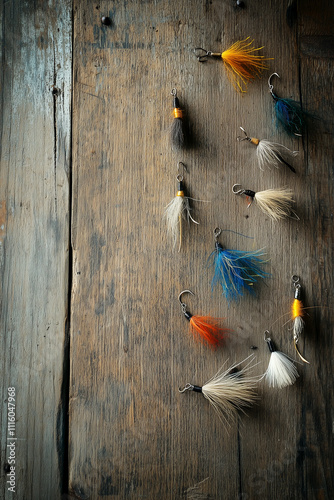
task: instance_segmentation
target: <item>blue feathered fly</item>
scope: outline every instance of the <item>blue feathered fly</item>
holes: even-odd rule
[[[302,109],[300,103],[292,99],[284,99],[277,96],[273,91],[273,86],[271,83],[271,79],[275,74],[278,78],[279,76],[277,73],[273,73],[268,80],[269,90],[275,102],[275,111],[276,117],[278,121],[289,135],[301,136],[302,132],[306,125],[306,120],[307,114]]]
[[[215,249],[209,257],[209,262],[214,268],[214,275],[212,281],[212,290],[218,285],[221,285],[223,295],[229,302],[238,300],[240,296],[243,296],[245,290],[254,294],[254,284],[261,278],[265,278],[270,275],[262,269],[266,262],[262,257],[266,254],[261,250],[247,252],[235,250],[224,249],[221,244],[217,241],[222,230],[216,227],[214,234],[216,240],[215,245]]]

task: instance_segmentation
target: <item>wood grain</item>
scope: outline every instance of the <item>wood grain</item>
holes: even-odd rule
[[[237,40],[252,36],[270,58],[269,71],[277,71],[282,79],[274,81],[279,95],[299,99],[322,119],[326,105],[331,106],[325,87],[330,85],[333,66],[331,60],[314,60],[310,50],[305,52],[302,35],[313,36],[314,31],[305,31],[310,6],[296,5],[297,20],[286,16],[288,6],[278,2],[256,2],[244,11],[234,11],[232,4],[217,2],[116,2],[108,13],[106,3],[95,9],[91,2],[75,2],[74,103],[74,204],[73,209],[74,283],[72,301],[70,432],[70,491],[80,498],[180,498],[184,493],[191,499],[192,486],[209,477],[200,487],[204,498],[311,498],[329,498],[333,487],[329,471],[330,407],[332,383],[325,374],[330,366],[331,339],[320,342],[332,321],[330,306],[332,298],[331,258],[332,181],[329,167],[332,157],[331,118],[327,117],[326,132],[317,125],[300,141],[285,136],[273,123],[273,106],[265,80],[255,82],[244,96],[235,92],[218,61],[198,65],[192,50],[197,45],[217,52]],[[291,274],[301,275],[306,305],[324,306],[310,311],[303,348],[311,366],[299,366],[300,378],[295,386],[277,392],[260,385],[261,403],[227,433],[207,404],[196,394],[179,395],[176,387],[187,382],[202,384],[225,362],[241,361],[257,346],[257,374],[264,371],[270,357],[262,333],[274,323],[271,333],[282,351],[294,357],[291,331],[286,323],[293,295]],[[267,247],[272,279],[260,288],[257,298],[248,298],[229,308],[218,293],[211,294],[206,259],[213,248],[212,230],[218,225],[254,237],[253,242],[226,232],[223,242],[232,247],[248,249]],[[210,200],[210,204],[195,204],[200,226],[187,228],[181,253],[173,252],[161,219],[164,207],[175,193],[176,164],[180,160],[187,164],[186,182],[194,199]],[[300,221],[288,220],[276,225],[232,195],[231,188],[236,181],[253,190],[289,185],[294,188]],[[191,339],[177,302],[177,294],[188,287],[197,294],[191,301],[191,311],[226,317],[234,333],[222,352],[212,352]],[[260,172],[252,160],[251,145],[235,141],[240,125],[256,137],[272,139],[300,152],[296,176],[285,170]],[[192,139],[190,147],[181,154],[172,150],[168,139],[171,111],[170,89],[175,87],[186,111]],[[100,15],[111,15],[112,27],[101,26]]]
[[[72,295],[69,490],[79,498],[179,498],[201,492],[202,498],[331,498],[333,490],[330,459],[332,382],[329,378],[332,342],[327,333],[332,322],[332,183],[330,166],[333,159],[332,128],[330,89],[334,67],[327,54],[304,51],[306,36],[317,36],[308,19],[312,3],[253,2],[244,10],[235,10],[231,2],[115,2],[108,12],[108,3],[75,2],[74,48],[73,207],[74,286]],[[310,310],[302,348],[311,366],[298,365],[300,377],[296,385],[280,391],[270,390],[263,383],[259,385],[260,403],[227,432],[205,400],[195,393],[179,395],[177,387],[188,382],[202,385],[224,363],[244,360],[256,345],[257,373],[264,373],[270,357],[262,335],[267,328],[282,351],[295,358],[288,318],[293,295],[291,274],[301,275],[305,305],[322,307]],[[265,78],[250,85],[247,95],[237,94],[228,80],[223,66],[216,60],[199,65],[192,51],[197,45],[216,52],[245,37],[252,36],[270,60],[269,71],[281,74],[275,83],[277,94],[298,99],[319,118],[302,140],[288,138],[273,122],[273,105]],[[247,297],[229,307],[217,291],[212,294],[206,260],[214,245],[212,230],[218,226],[254,237],[253,241],[225,232],[222,243],[238,249],[267,248],[272,279],[259,288],[257,298]],[[200,226],[186,228],[182,252],[173,252],[162,218],[163,209],[174,195],[178,160],[187,164],[185,181],[194,199],[210,200],[210,204],[194,203]],[[289,220],[274,224],[252,206],[249,210],[230,190],[235,181],[252,190],[290,185],[294,190],[299,221]],[[188,287],[197,294],[186,301],[191,311],[226,318],[234,333],[221,351],[214,352],[192,340],[176,299],[180,291]],[[287,170],[261,172],[254,164],[252,145],[235,141],[242,125],[250,135],[279,142],[299,151],[296,176]],[[191,130],[191,146],[181,153],[173,152],[167,136],[172,117],[170,89],[176,87]],[[101,15],[110,15],[113,24],[107,28],[100,23]],[[324,9],[331,9],[328,2],[323,2]]]
[[[0,498],[51,499],[60,497],[63,479],[65,442],[64,427],[64,410],[66,406],[63,390],[63,370],[65,347],[65,332],[68,300],[69,212],[70,125],[71,81],[71,2],[12,2],[1,2],[1,127],[0,220],[1,334],[2,349],[1,362],[2,386],[1,393],[3,404],[1,415],[1,475]],[[8,491],[8,477],[5,472],[9,454],[7,446],[7,389],[10,385],[16,387],[16,493]]]
[[[17,498],[30,499],[213,499],[333,499],[333,340],[333,106],[332,99],[333,63],[333,5],[327,0],[245,2],[246,9],[236,9],[234,1],[138,1],[92,2],[87,0],[39,2],[2,2],[2,25],[0,219],[1,325],[3,352],[1,359],[3,408],[1,414],[1,469],[7,464],[7,386],[17,387]],[[226,430],[206,400],[198,393],[179,394],[178,387],[188,382],[203,385],[224,364],[233,364],[255,353],[254,375],[264,373],[270,355],[262,336],[267,328],[280,350],[295,359],[289,313],[293,297],[292,274],[300,275],[307,314],[301,348],[310,365],[298,364],[299,378],[295,386],[276,391],[259,382],[259,403]],[[266,248],[271,279],[258,285],[256,297],[246,296],[229,306],[217,290],[211,292],[211,272],[206,261],[214,246],[213,229],[218,226],[225,229],[220,242],[228,247],[246,250]],[[250,35],[268,58],[268,71],[242,95],[235,91],[220,60],[198,63],[192,49],[199,46],[217,52]],[[276,224],[230,191],[235,182],[255,191],[288,185],[294,189],[299,221],[291,219]],[[164,208],[176,193],[177,162],[186,164],[184,179],[198,225],[185,225],[181,252],[174,251],[162,217]],[[192,338],[176,297],[187,287],[196,294],[184,297],[191,313],[225,318],[232,332],[222,348],[214,352]],[[290,138],[276,126],[266,78],[274,71],[281,76],[273,80],[277,95],[298,99],[313,117],[302,139]],[[298,152],[295,176],[287,169],[260,171],[256,164],[254,145],[236,140],[242,125],[251,136],[277,141]],[[172,149],[169,138],[174,86],[185,111],[189,134],[188,146],[181,153]],[[2,472],[0,498],[12,498]],[[111,26],[101,25],[101,16],[110,16]],[[68,311],[69,282],[71,286],[71,303]]]

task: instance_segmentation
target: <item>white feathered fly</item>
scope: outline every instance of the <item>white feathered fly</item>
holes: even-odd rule
[[[174,248],[176,245],[179,238],[179,246],[178,251],[180,251],[182,243],[182,220],[192,221],[195,224],[200,224],[191,216],[191,209],[189,201],[193,198],[185,197],[184,189],[183,174],[178,174],[176,178],[178,186],[176,195],[165,208],[163,217],[167,223],[167,229],[172,238]],[[185,170],[186,167],[182,162],[178,162],[178,170],[181,164]]]
[[[263,170],[267,166],[268,168],[272,167],[279,168],[283,164],[287,166],[292,172],[296,172],[295,168],[289,163],[298,153],[298,151],[292,151],[288,148],[278,143],[272,142],[266,139],[260,139],[249,137],[243,127],[239,127],[244,133],[246,137],[243,138],[239,136],[237,139],[240,142],[246,140],[250,142],[256,146],[256,154],[258,161],[260,169]]]
[[[241,369],[238,363],[233,364],[230,368],[224,370],[224,366],[207,382],[202,386],[198,386],[188,383],[183,388],[179,388],[179,392],[183,393],[189,390],[202,393],[213,407],[224,424],[227,424],[236,420],[238,415],[238,411],[244,411],[244,409],[251,406],[258,398],[256,390],[259,380],[259,376],[252,376],[248,375],[249,370],[254,366],[253,361],[253,356],[250,356],[243,361],[247,361],[246,365]]]
[[[293,216],[294,219],[300,220],[296,213],[292,209],[292,205],[294,202],[292,189],[286,187],[266,190],[257,192],[242,188],[240,184],[234,184],[232,188],[232,192],[237,195],[245,195],[251,199],[248,208],[254,200],[256,204],[267,216],[276,221],[282,219]]]
[[[270,337],[266,337],[269,332],[270,331],[266,330],[264,339],[267,343],[270,354],[271,352],[270,359],[267,370],[263,376],[268,383],[269,387],[278,388],[283,388],[294,384],[299,375],[295,365],[291,359],[283,353],[277,350],[273,342]]]

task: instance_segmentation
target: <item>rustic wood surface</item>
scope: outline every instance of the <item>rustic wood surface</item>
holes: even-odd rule
[[[67,406],[66,389],[66,340],[68,297],[69,255],[69,192],[71,100],[71,2],[65,1],[60,3],[51,0],[47,5],[43,2],[1,1],[1,101],[0,233],[1,333],[2,353],[0,363],[2,380],[1,443],[1,472],[0,499],[49,499],[59,497],[64,477],[64,424]],[[8,477],[9,456],[7,424],[7,387],[16,387],[16,405],[15,494],[8,490]]]
[[[235,1],[132,1],[98,2],[69,0],[60,4],[50,1],[46,12],[40,3],[5,2],[2,6],[3,23],[2,122],[0,237],[3,354],[1,358],[3,393],[1,464],[6,465],[7,386],[17,387],[18,498],[139,499],[333,499],[333,265],[333,90],[333,5],[328,1],[245,1],[246,9],[235,9]],[[298,364],[300,376],[295,385],[282,390],[269,389],[263,381],[259,385],[259,403],[226,430],[201,394],[178,392],[178,387],[188,382],[203,385],[224,363],[233,364],[255,353],[254,375],[264,373],[270,356],[263,338],[266,328],[281,350],[295,359],[289,312],[293,297],[292,274],[300,275],[308,313],[301,348],[310,365]],[[253,237],[248,239],[226,231],[220,241],[231,248],[250,250],[265,247],[269,260],[267,269],[273,276],[258,287],[256,297],[247,296],[229,306],[217,290],[211,292],[211,271],[205,263],[214,246],[213,230],[217,226]],[[199,46],[217,52],[250,35],[268,58],[269,69],[241,95],[235,91],[220,60],[199,64],[192,50]],[[293,219],[275,223],[230,191],[235,182],[255,191],[288,185],[294,189],[299,222]],[[210,203],[192,202],[198,225],[185,226],[181,252],[173,251],[162,216],[166,205],[176,193],[177,162],[186,163],[185,182],[190,196]],[[303,139],[290,138],[276,126],[266,79],[274,71],[282,77],[272,80],[278,95],[299,100],[315,116]],[[184,297],[190,312],[224,318],[233,332],[216,352],[193,340],[176,297],[188,287],[197,295]],[[259,171],[252,144],[236,142],[240,125],[252,136],[276,141],[300,152],[294,163],[297,175],[287,169]],[[183,152],[173,151],[169,140],[174,86],[185,110],[191,139]],[[0,497],[10,498],[3,472]],[[111,26],[101,25],[101,16],[111,16]]]

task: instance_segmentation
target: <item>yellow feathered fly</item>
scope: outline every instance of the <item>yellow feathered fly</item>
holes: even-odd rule
[[[303,319],[304,312],[303,311],[303,305],[301,299],[301,286],[299,282],[300,279],[299,276],[293,275],[292,280],[295,291],[294,295],[294,299],[291,310],[293,323],[293,339],[295,348],[298,355],[302,361],[308,364],[309,363],[302,355],[299,349],[298,344],[301,335],[304,329],[305,323]]]
[[[245,40],[237,41],[224,51],[218,53],[206,50],[200,47],[193,49],[199,62],[204,62],[211,57],[221,58],[227,71],[228,77],[235,89],[241,92],[246,92],[248,83],[260,76],[264,69],[268,69],[265,63],[268,59],[258,53],[263,47],[256,48],[253,44],[255,42],[248,37]]]

